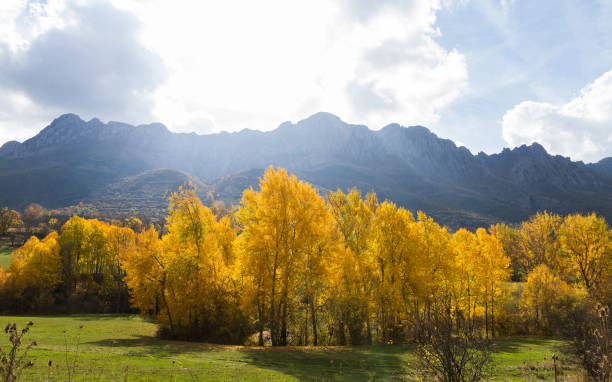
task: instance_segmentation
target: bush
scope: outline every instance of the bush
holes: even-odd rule
[[[476,331],[468,329],[466,325],[460,325],[453,331],[453,318],[450,313],[450,309],[446,310],[434,310],[424,323],[423,336],[417,338],[418,345],[417,350],[421,373],[445,382],[479,381],[485,377],[491,362],[491,342],[478,335]]]

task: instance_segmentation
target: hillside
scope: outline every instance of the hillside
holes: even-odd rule
[[[375,190],[381,199],[387,198],[413,210],[423,210],[445,224],[473,226],[502,220],[517,221],[539,210],[545,209],[561,213],[595,211],[612,220],[612,157],[592,165],[549,154],[538,143],[506,150],[494,155],[473,154],[464,147],[457,147],[452,141],[439,138],[423,126],[403,127],[395,123],[375,132],[362,125],[351,125],[328,113],[318,113],[295,124],[286,122],[270,132],[252,130],[204,135],[173,133],[160,124],[133,126],[117,122],[103,123],[96,118],[87,122],[72,114],[61,115],[34,137],[22,143],[9,142],[0,147],[0,204],[21,209],[31,202],[38,202],[52,209],[82,202],[93,203],[106,211],[123,212],[138,209],[152,214],[165,206],[163,195],[187,181],[197,183],[200,194],[236,204],[244,188],[257,185],[260,174],[270,165],[283,167],[312,183],[321,191],[356,187],[364,192]]]
[[[152,217],[161,217],[165,212],[168,206],[168,192],[176,191],[180,186],[191,183],[195,186],[201,199],[206,201],[206,192],[209,187],[191,175],[177,170],[161,169],[147,171],[134,176],[129,176],[95,191],[88,199],[97,209],[105,215],[115,216],[132,215],[136,213]]]

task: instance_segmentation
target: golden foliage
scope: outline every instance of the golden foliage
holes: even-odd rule
[[[499,327],[510,328],[499,320],[510,320],[509,306],[515,305],[515,316],[524,317],[538,331],[545,331],[550,317],[555,314],[555,299],[578,295],[576,291],[583,287],[591,297],[609,303],[612,292],[612,236],[604,219],[596,216],[571,215],[564,218],[543,211],[515,228],[502,223],[472,232],[461,228],[452,234],[422,212],[413,213],[388,201],[379,201],[373,192],[363,196],[356,190],[329,192],[324,200],[314,187],[281,169],[267,168],[258,188],[245,190],[239,207],[228,209],[218,203],[211,209],[203,205],[192,186],[186,186],[170,196],[167,223],[160,232],[133,217],[115,225],[74,216],[57,232],[50,233],[43,241],[33,237],[15,252],[11,265],[5,272],[0,269],[0,289],[28,299],[33,296],[52,304],[58,290],[70,296],[77,292],[89,299],[93,288],[102,299],[121,298],[121,291],[129,289],[132,304],[143,315],[156,318],[170,337],[240,344],[255,332],[260,344],[355,344],[403,341],[423,335],[431,310],[442,309],[458,330],[494,336]],[[527,280],[519,299],[519,287],[508,287],[511,273],[514,281]]]

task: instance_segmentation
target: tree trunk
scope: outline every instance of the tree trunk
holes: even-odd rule
[[[258,309],[258,318],[259,336],[258,345],[260,346],[264,346],[263,332],[264,326],[264,322],[263,311],[264,309],[261,302],[261,295],[262,294],[258,293],[257,303]]]
[[[369,314],[366,320],[367,339],[367,341],[368,345],[372,345],[372,337],[370,321]]]
[[[287,305],[286,296],[284,299],[282,314],[281,335],[281,345],[286,346],[287,344]]]
[[[278,346],[279,344],[277,340],[277,318],[275,306],[276,277],[277,267],[277,260],[275,255],[275,260],[273,269],[272,280],[271,293],[270,316],[269,318],[270,322],[270,334],[272,342],[272,346]]]
[[[169,323],[171,335],[172,338],[175,338],[175,329],[173,323],[171,312],[165,294],[165,276],[162,285],[162,291],[161,293],[164,305],[165,305]]]
[[[491,305],[491,337],[494,338],[495,336],[494,329],[495,331],[494,322],[494,296],[492,296]]]
[[[489,338],[488,333],[489,333],[488,318],[488,301],[485,299],[485,335],[487,339]]]
[[[338,333],[336,337],[338,342],[338,345],[342,345],[342,346],[346,345],[346,339],[345,330],[345,326],[343,321],[341,321],[338,325],[338,330],[337,328]]]
[[[310,298],[310,306],[312,323],[313,335],[313,345],[315,346],[319,345],[318,344],[317,325],[316,314],[314,303],[314,298]]]
[[[308,304],[306,304],[305,309],[304,335],[304,346],[308,346]]]

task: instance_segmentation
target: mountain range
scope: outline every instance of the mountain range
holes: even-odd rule
[[[33,201],[49,208],[57,208],[89,202],[108,215],[119,215],[133,213],[160,214],[166,205],[164,194],[189,181],[193,182],[204,201],[221,200],[229,204],[238,204],[243,188],[256,185],[266,167],[271,165],[283,167],[312,184],[322,193],[328,190],[357,188],[363,192],[375,191],[381,199],[389,199],[413,211],[422,210],[449,227],[486,225],[500,221],[517,222],[538,211],[547,210],[563,214],[574,212],[595,212],[612,220],[612,157],[588,164],[549,154],[537,143],[504,150],[497,154],[473,153],[447,139],[441,139],[425,127],[390,124],[375,132],[364,126],[345,123],[335,115],[321,112],[295,123],[285,122],[274,130],[266,132],[248,129],[233,133],[225,132],[205,135],[173,133],[160,123],[136,126],[118,122],[85,121],[73,114],[61,115],[35,136],[21,143],[13,141],[5,143],[0,149],[0,206],[22,209]]]

